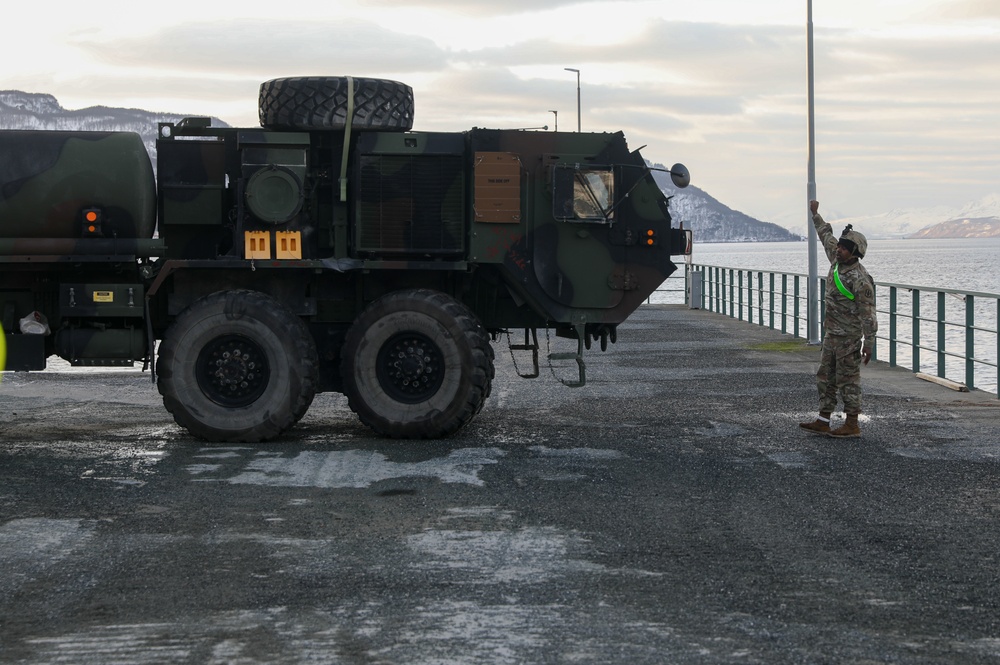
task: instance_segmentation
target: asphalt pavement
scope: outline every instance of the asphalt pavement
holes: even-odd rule
[[[838,441],[801,432],[796,423],[815,416],[817,348],[779,333],[683,306],[645,306],[619,329],[618,343],[587,355],[587,386],[569,389],[557,379],[575,379],[573,363],[543,364],[538,379],[520,379],[529,359],[496,342],[497,375],[488,404],[474,422],[449,440],[395,441],[376,438],[354,417],[341,395],[319,395],[300,425],[277,442],[251,445],[206,445],[173,424],[147,374],[116,371],[5,373],[0,388],[0,663],[491,663],[997,663],[1000,657],[1000,400],[986,392],[958,393],[877,362],[863,369],[863,438]],[[541,336],[542,350],[569,351],[569,341]]]

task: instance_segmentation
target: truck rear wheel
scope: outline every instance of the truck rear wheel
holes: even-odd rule
[[[410,86],[392,80],[365,78],[351,78],[349,87],[347,77],[294,77],[274,79],[261,84],[259,94],[259,116],[262,127],[283,130],[344,130],[348,122],[348,96],[353,92],[354,100],[352,127],[356,128],[407,131],[412,128],[414,112],[413,94]]]
[[[259,292],[235,290],[215,293],[198,300],[181,313],[166,334],[160,346],[157,365],[158,387],[166,407],[177,423],[199,438],[215,442],[254,442],[273,439],[292,426],[303,416],[311,403],[318,386],[318,357],[314,341],[302,320],[273,298]]]
[[[364,423],[381,435],[397,438],[438,438],[454,434],[478,414],[490,392],[494,373],[493,350],[486,332],[469,309],[448,295],[436,291],[420,289],[391,293],[374,302],[358,318],[346,335],[342,364],[342,376],[349,405]]]

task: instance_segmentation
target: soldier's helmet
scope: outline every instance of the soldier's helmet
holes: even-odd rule
[[[853,226],[849,224],[845,228],[838,242],[838,243],[848,249],[851,253],[859,258],[864,258],[867,250],[867,240],[865,236],[859,232],[853,230]]]

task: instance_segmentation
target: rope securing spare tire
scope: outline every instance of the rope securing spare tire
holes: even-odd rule
[[[339,181],[340,187],[340,200],[345,203],[347,199],[347,169],[349,153],[351,129],[353,124],[354,110],[354,85],[352,77],[346,77],[347,85],[347,104],[345,134],[342,151],[342,158]]]

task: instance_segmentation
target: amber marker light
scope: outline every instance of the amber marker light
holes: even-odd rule
[[[100,233],[101,217],[101,213],[100,209],[91,208],[83,210],[84,233],[90,235],[96,235]]]
[[[648,229],[646,232],[646,242],[647,246],[654,246],[656,243],[656,237],[654,229]]]

